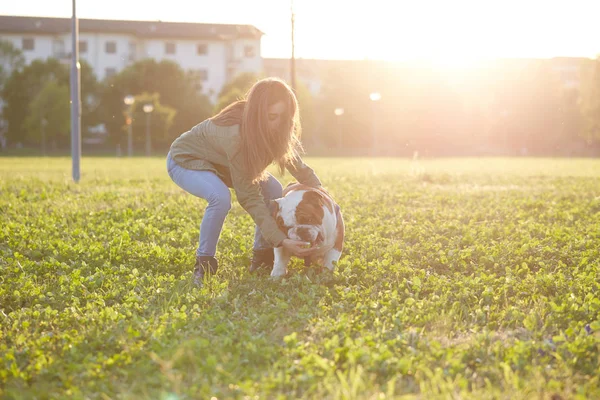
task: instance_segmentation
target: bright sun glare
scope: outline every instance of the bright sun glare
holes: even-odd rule
[[[500,57],[550,57],[574,55],[577,51],[580,56],[593,56],[584,52],[586,36],[581,36],[578,41],[568,40],[568,35],[574,35],[583,29],[578,25],[586,18],[583,14],[576,25],[565,17],[576,10],[537,0],[519,1],[514,0],[496,1],[467,0],[406,2],[374,0],[353,3],[336,1],[328,2],[307,0],[295,2],[297,11],[297,54],[302,57],[306,54],[314,54],[313,58],[365,58],[401,61],[406,60],[426,60],[443,67],[469,67],[483,60]]]

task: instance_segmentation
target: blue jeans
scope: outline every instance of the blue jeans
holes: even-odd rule
[[[184,190],[193,195],[209,201],[200,226],[199,245],[195,255],[200,256],[214,256],[225,219],[231,207],[231,195],[230,190],[224,182],[214,173],[210,171],[201,171],[185,169],[174,162],[169,153],[167,157],[167,171],[173,181]],[[269,174],[269,178],[260,184],[264,200],[267,206],[270,200],[282,197],[283,186],[275,177]],[[258,250],[272,248],[271,244],[263,238],[260,229],[256,225],[255,229],[253,249]]]

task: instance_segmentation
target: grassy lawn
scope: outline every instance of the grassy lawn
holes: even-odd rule
[[[304,269],[300,260],[293,261],[290,276],[281,281],[248,274],[253,228],[251,219],[235,201],[219,242],[220,273],[200,290],[190,285],[199,225],[206,203],[180,190],[167,176],[164,158],[83,158],[81,183],[72,183],[69,158],[0,158],[0,398],[180,399],[242,398],[387,399],[479,398],[484,399],[600,399],[600,159],[452,159],[419,161],[392,159],[307,159],[343,210],[346,226],[345,252],[332,278]],[[284,185],[293,178],[288,174],[280,179]]]

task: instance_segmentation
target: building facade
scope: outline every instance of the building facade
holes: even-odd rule
[[[229,79],[242,72],[260,72],[264,69],[261,54],[261,39],[263,32],[250,25],[207,24],[197,23],[182,23],[155,21],[130,21],[79,19],[79,57],[91,65],[97,78],[101,80],[119,72],[137,61],[148,58],[158,61],[171,60],[177,63],[185,70],[198,74],[202,82],[202,91],[214,102],[220,90]],[[70,64],[71,54],[71,19],[11,16],[0,16],[0,40],[8,41],[22,51],[27,65],[36,59],[56,58]]]

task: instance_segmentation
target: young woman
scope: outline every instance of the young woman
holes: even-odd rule
[[[282,197],[282,184],[265,169],[275,162],[282,173],[285,168],[301,183],[317,188],[321,183],[314,171],[303,162],[299,154],[302,149],[299,139],[300,131],[298,103],[294,93],[286,83],[276,78],[266,78],[255,83],[244,99],[231,104],[215,116],[200,123],[176,139],[171,146],[167,159],[168,174],[175,183],[187,192],[208,201],[201,224],[194,273],[195,284],[201,284],[205,276],[216,273],[218,266],[215,254],[222,227],[231,205],[231,196],[229,188],[233,188],[240,204],[252,217],[256,225],[250,272],[262,267],[273,268],[273,247],[282,246],[299,257],[311,256],[315,249],[304,248],[305,243],[291,240],[279,229],[268,208],[269,200]]]

